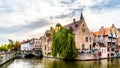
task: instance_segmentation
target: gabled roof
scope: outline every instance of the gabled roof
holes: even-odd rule
[[[22,44],[28,43],[32,40],[25,40],[21,42],[19,43]]]
[[[104,28],[104,34],[105,36],[109,34],[110,28]],[[94,32],[92,33],[97,36],[101,36],[101,32],[99,31]]]
[[[93,47],[97,46],[95,45],[97,44],[101,47],[106,47],[104,43],[93,43]]]
[[[82,13],[81,11],[81,15],[80,20],[76,21],[75,22],[75,18],[74,20],[73,18],[74,22],[69,24],[65,26],[63,26],[67,29],[69,29],[73,31],[76,31],[81,24],[83,20],[84,22],[84,18]]]
[[[46,36],[49,37],[51,36],[51,34],[50,30],[47,30],[45,33]]]
[[[118,28],[119,33],[120,32],[120,28]]]
[[[104,28],[104,36],[108,36],[110,32],[110,28]],[[99,31],[94,32],[92,33],[97,36],[101,36],[101,32]],[[114,29],[111,29],[113,35],[115,33]]]
[[[75,23],[71,23],[63,27],[67,28],[65,29],[71,29],[69,30],[75,31],[78,27],[79,25],[80,27],[81,21],[76,21]]]
[[[106,47],[104,43],[98,43],[100,47]]]

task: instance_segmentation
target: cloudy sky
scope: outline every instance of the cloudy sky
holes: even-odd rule
[[[42,36],[47,29],[49,29],[50,26],[55,26],[55,24],[59,22],[60,23],[63,25],[65,25],[69,23],[71,23],[73,18],[76,18],[76,20],[79,20],[81,12],[81,8],[84,7],[83,12],[83,14],[87,24],[91,31],[95,31],[99,29],[102,26],[106,27],[110,27],[112,25],[110,24],[115,24],[115,25],[118,29],[120,26],[120,0],[0,0],[0,44],[8,43],[8,39],[19,40],[28,39],[34,37],[38,37]]]

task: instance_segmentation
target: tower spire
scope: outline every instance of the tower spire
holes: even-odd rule
[[[84,7],[82,8],[81,9],[81,13],[80,20],[83,19],[83,13],[82,12]]]
[[[83,15],[81,10],[81,13],[80,20],[83,19]]]

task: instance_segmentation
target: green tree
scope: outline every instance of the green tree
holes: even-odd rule
[[[9,43],[8,45],[9,49],[14,49],[14,41],[10,39],[8,39]]]
[[[57,24],[55,29],[52,33],[52,55],[55,57],[60,56],[58,57],[63,57],[68,60],[70,60],[74,59],[77,55],[77,50],[75,44],[75,37],[71,30],[66,29],[59,24]]]
[[[0,51],[6,51],[4,52],[8,51],[8,46],[9,45],[5,44],[1,46],[0,47]]]
[[[15,41],[13,45],[14,45],[14,50],[17,50],[15,51],[19,50],[20,46],[20,42],[19,41]]]

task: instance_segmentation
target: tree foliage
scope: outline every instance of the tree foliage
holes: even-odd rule
[[[75,44],[75,37],[71,30],[66,29],[59,24],[57,24],[55,29],[52,33],[52,55],[55,57],[59,56],[60,57],[64,57],[64,58],[69,60],[74,59],[77,55],[77,50]]]
[[[16,51],[20,48],[20,44],[19,41],[15,41],[15,43],[13,40],[9,39],[8,42],[9,40],[9,44],[4,44],[0,46],[0,51],[8,51],[10,49],[11,50],[15,50]]]

